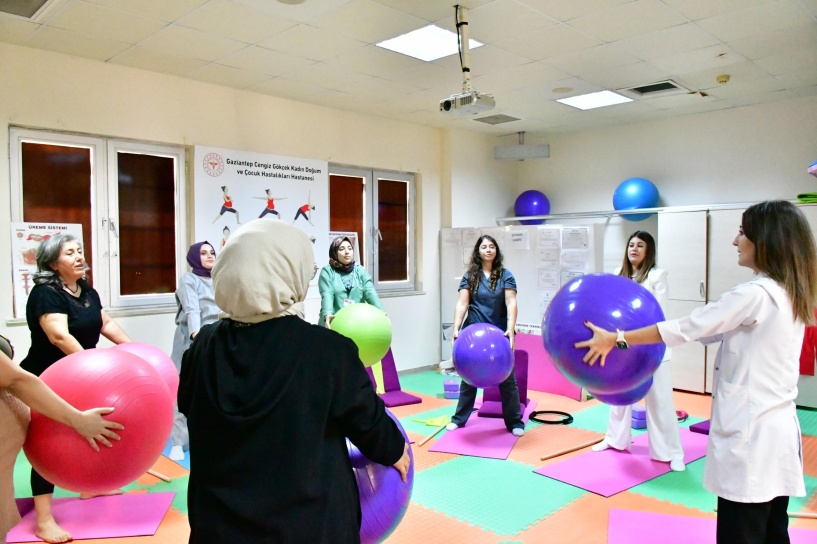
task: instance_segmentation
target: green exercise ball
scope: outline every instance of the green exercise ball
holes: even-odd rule
[[[369,367],[381,361],[388,351],[390,347],[392,337],[391,324],[385,313],[376,307],[365,303],[359,303],[350,305],[340,309],[330,323],[331,329],[349,338],[357,345],[360,358],[365,367]]]

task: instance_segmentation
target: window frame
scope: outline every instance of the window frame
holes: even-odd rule
[[[28,143],[85,148],[91,151],[91,220],[93,227],[91,233],[83,233],[84,244],[92,244],[95,258],[92,267],[94,288],[99,294],[104,307],[121,310],[176,306],[175,292],[137,295],[121,295],[118,257],[120,249],[118,240],[119,216],[118,187],[118,152],[154,155],[174,159],[175,258],[175,270],[176,282],[186,270],[186,264],[181,252],[188,234],[187,219],[186,161],[187,149],[181,146],[155,144],[124,139],[17,127],[11,126],[9,130],[11,222],[23,222],[22,143]]]
[[[329,175],[337,175],[362,178],[364,187],[364,204],[363,231],[360,235],[361,241],[361,252],[365,253],[365,267],[372,277],[375,289],[382,294],[392,294],[415,292],[417,283],[416,264],[416,217],[415,210],[416,188],[416,177],[414,173],[346,166],[329,163]],[[408,183],[407,234],[408,279],[404,281],[380,281],[379,276],[379,254],[380,232],[378,222],[378,191],[377,182],[380,178]]]

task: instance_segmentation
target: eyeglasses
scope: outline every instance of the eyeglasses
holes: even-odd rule
[[[313,275],[312,273],[311,279],[313,279],[315,278],[317,274],[319,269],[317,265],[315,265],[313,271]]]

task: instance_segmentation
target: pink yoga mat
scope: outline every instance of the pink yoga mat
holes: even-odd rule
[[[474,411],[465,426],[454,431],[447,431],[428,451],[440,452],[487,458],[506,459],[519,438],[513,435],[506,429],[502,418],[491,418],[479,417]],[[523,414],[523,421],[527,422],[531,412],[535,409],[536,401],[531,401],[527,406]]]
[[[135,493],[81,500],[77,498],[58,498],[53,500],[53,514],[63,528],[72,534],[74,540],[87,539],[144,536],[154,535],[175,496],[175,492],[163,492],[159,493]],[[15,499],[23,520],[8,532],[7,543],[28,542],[43,542],[34,535],[35,525],[35,516],[32,498]]]
[[[608,544],[642,544],[646,542],[659,542],[663,544],[715,544],[716,538],[716,519],[681,516],[626,510],[611,509],[609,513],[608,534]],[[791,544],[807,544],[817,542],[817,531],[797,528],[789,528],[789,533]]]
[[[532,334],[520,333],[515,336],[515,345],[517,349],[528,351],[528,375],[527,388],[532,390],[561,395],[576,400],[581,400],[581,388],[571,382],[558,371],[544,348],[541,336]]]
[[[610,449],[600,452],[589,451],[583,454],[538,469],[534,472],[581,488],[605,497],[611,496],[670,471],[669,463],[650,460],[646,433],[634,439],[630,452]],[[688,463],[701,458],[706,454],[708,436],[691,432],[685,428],[680,428],[680,434],[684,452],[684,462]]]

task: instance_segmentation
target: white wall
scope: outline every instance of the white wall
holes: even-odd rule
[[[674,206],[753,201],[776,198],[793,199],[800,192],[817,191],[817,180],[806,173],[807,166],[817,158],[817,96],[791,100],[556,136],[546,139],[551,147],[551,158],[520,163],[516,192],[532,188],[544,191],[551,203],[551,213],[612,210],[612,196],[618,184],[629,177],[645,177],[657,185],[661,196],[661,206]]]
[[[0,66],[4,66],[0,87],[0,149],[8,150],[8,125],[12,125],[192,146],[197,144],[298,157],[305,157],[364,167],[418,172],[417,215],[421,222],[418,232],[418,261],[422,267],[420,278],[424,294],[382,300],[393,323],[395,359],[400,370],[439,363],[439,256],[438,235],[440,227],[440,134],[439,130],[358,114],[329,109],[154,73],[0,43]],[[8,321],[14,313],[10,297],[9,182],[8,153],[0,153],[0,210],[0,272],[0,333],[12,339],[21,361],[30,346],[27,326]],[[169,352],[174,328],[172,312],[150,316],[118,316],[117,320],[134,340],[151,342]],[[317,320],[317,302],[308,305],[308,319]]]

